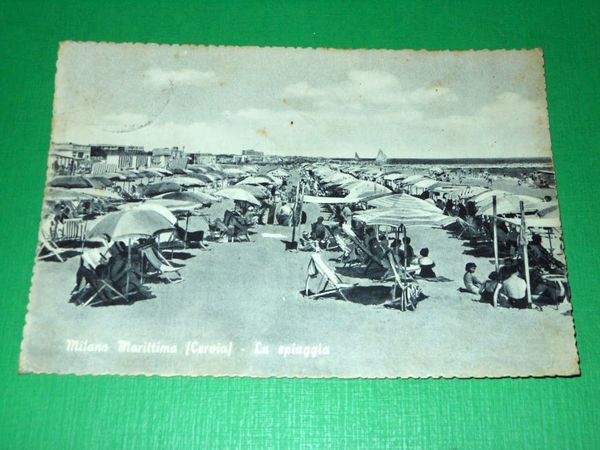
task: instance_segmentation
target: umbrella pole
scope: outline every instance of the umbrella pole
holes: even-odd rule
[[[186,215],[185,229],[184,236],[184,248],[187,248],[188,231],[190,214],[192,214],[188,211]]]
[[[131,238],[129,238],[128,241],[128,252],[127,256],[126,277],[126,285],[125,294],[126,300],[129,304],[129,284],[130,280],[131,260]]]
[[[524,268],[525,274],[525,279],[527,287],[527,299],[529,307],[531,307],[532,303],[531,288],[529,268],[529,264],[527,247],[526,230],[526,225],[524,213],[524,205],[523,201],[520,201],[521,226],[523,251]]]
[[[492,197],[493,213],[493,243],[494,253],[495,271],[498,272],[499,270],[499,258],[497,228],[497,198],[495,195]]]
[[[404,268],[402,272],[403,273],[403,277],[402,281],[404,282],[406,281],[407,261],[407,249],[405,246],[404,251]],[[403,229],[403,244],[406,245],[407,237],[406,226],[402,225]]]
[[[300,181],[298,181],[297,186],[296,193],[296,197],[294,205],[293,227],[292,238],[292,243],[296,242],[295,241],[296,229],[298,220],[296,218],[297,209],[298,205],[300,190]]]
[[[299,214],[298,221],[298,235],[301,235],[302,225],[302,218],[303,204],[304,188],[304,184],[302,184],[301,189],[299,200],[299,209],[298,216]]]

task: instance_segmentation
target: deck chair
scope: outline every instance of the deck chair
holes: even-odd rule
[[[355,248],[349,246],[343,239],[340,235],[335,235],[334,238],[337,245],[342,253],[342,255],[338,258],[338,262],[342,263],[344,267],[346,267],[359,262],[359,260],[356,256]]]
[[[407,271],[402,278],[395,264],[390,265],[392,271],[394,284],[392,288],[392,300],[386,305],[402,310],[400,311],[412,310],[416,310],[416,300],[422,295],[422,291],[412,276]]]
[[[251,240],[249,234],[249,230],[250,226],[242,221],[242,218],[235,214],[229,210],[225,210],[224,217],[223,221],[226,226],[231,228],[233,231],[231,235],[232,243],[237,238],[241,240],[241,236],[245,237],[248,242],[252,241]]]
[[[42,232],[40,231],[38,238],[38,246],[36,252],[36,260],[42,260],[50,258],[55,257],[61,262],[63,262],[66,260],[60,256],[61,249],[51,240]]]
[[[98,300],[98,298],[102,292],[104,292],[104,296],[108,296],[109,300],[113,301],[119,299],[124,300],[128,305],[131,301],[131,297],[137,293],[137,291],[133,285],[129,286],[128,292],[121,292],[114,287],[108,280],[104,279],[99,279],[100,286],[92,296],[84,303],[80,306],[92,306],[103,302],[104,300]]]
[[[177,283],[183,281],[184,279],[180,272],[180,268],[173,266],[162,254],[159,249],[152,245],[147,245],[138,248],[142,257],[142,269],[141,273],[153,276],[160,276],[169,283]]]
[[[308,273],[305,284],[305,296],[311,298],[315,298],[333,293],[339,294],[344,300],[348,300],[343,291],[357,285],[354,284],[343,283],[339,277],[322,259],[320,253],[314,253],[311,257],[308,267]],[[314,294],[309,294],[309,289],[310,279],[320,277],[319,288]],[[331,284],[333,288],[327,289],[327,288]]]
[[[373,254],[358,238],[352,229],[348,224],[343,224],[342,227],[343,231],[347,234],[357,248],[365,255],[367,260],[365,267],[364,272],[367,272],[372,265],[377,265],[384,269],[388,269],[388,264],[387,259],[385,260],[382,259]]]
[[[86,222],[81,218],[71,218],[69,219],[64,219],[63,222],[62,235],[62,239],[69,240],[83,240],[85,233],[85,228]]]
[[[194,231],[186,230],[178,225],[175,225],[175,234],[178,239],[183,242],[186,247],[189,245],[193,245],[203,249],[207,249],[208,248],[204,241],[204,231]]]

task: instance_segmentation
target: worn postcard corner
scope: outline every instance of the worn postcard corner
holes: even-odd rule
[[[579,366],[551,151],[542,50],[467,51],[349,50],[62,42],[59,49],[46,189],[19,369],[23,373],[346,378],[534,377],[579,375]]]

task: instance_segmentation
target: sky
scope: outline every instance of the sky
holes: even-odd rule
[[[540,50],[449,52],[232,47],[177,46],[140,44],[108,44],[66,42],[61,44],[57,66],[52,141],[85,144],[142,145],[148,149],[177,146],[189,152],[238,153],[245,149],[259,150],[268,154],[337,157],[375,157],[380,149],[390,158],[548,157],[551,153],[542,54]]]

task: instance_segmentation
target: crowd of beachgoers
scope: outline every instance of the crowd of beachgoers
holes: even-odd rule
[[[249,241],[264,225],[282,227],[286,251],[312,253],[304,294],[312,298],[330,294],[346,298],[353,285],[343,282],[343,274],[392,283],[392,294],[385,306],[404,310],[413,308],[428,295],[420,287],[420,280],[443,280],[449,274],[440,272],[431,253],[444,252],[443,242],[414,248],[410,237],[415,227],[443,228],[449,237],[463,240],[466,254],[474,257],[464,268],[462,291],[476,300],[498,306],[524,308],[564,302],[569,296],[557,202],[552,190],[540,187],[529,171],[516,178],[476,169],[432,167],[428,169],[353,163],[339,164],[307,162],[278,166],[242,165],[226,167],[214,164],[189,165],[184,169],[149,168],[91,175],[84,173],[51,177],[46,192],[38,253],[39,260],[63,261],[71,256],[80,258],[70,301],[85,305],[128,304],[153,297],[152,286],[154,282],[184,283],[184,262],[174,257],[181,250],[202,252],[218,245]],[[491,273],[478,274],[476,260],[483,257],[494,263]],[[310,278],[323,278],[323,283],[315,288]],[[321,254],[336,255],[326,261]]]

